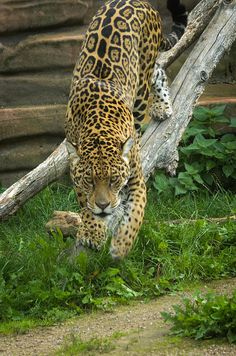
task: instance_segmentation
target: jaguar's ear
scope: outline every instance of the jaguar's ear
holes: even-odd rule
[[[76,146],[75,145],[70,143],[71,142],[66,141],[66,147],[69,155],[69,159],[72,160],[77,160],[78,162],[79,158],[78,154],[76,148]]]
[[[129,137],[125,142],[123,145],[122,150],[122,156],[124,160],[128,163],[128,155],[134,143],[134,139],[131,137]]]

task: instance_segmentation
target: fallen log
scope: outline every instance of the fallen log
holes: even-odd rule
[[[212,14],[212,8],[206,5],[211,4],[214,8],[218,7],[212,19],[200,37],[197,43],[172,84],[171,89],[173,101],[173,117],[161,123],[153,122],[149,125],[142,138],[142,143],[141,154],[144,174],[147,179],[156,167],[161,168],[165,168],[170,174],[174,174],[178,163],[178,156],[177,147],[187,125],[191,118],[193,108],[196,102],[203,90],[213,70],[225,52],[229,51],[232,44],[236,37],[236,0],[208,0],[210,1],[202,0],[199,4],[196,12],[191,15],[191,21],[187,28],[188,34],[181,39],[178,45],[178,54],[175,49],[168,52],[165,56],[176,56],[180,54],[182,50],[186,48],[186,37],[190,36],[192,27],[197,19],[200,13],[208,11]],[[61,145],[40,165],[5,191],[0,197],[0,218],[7,218],[18,210],[24,203],[47,185],[56,180],[68,169],[68,155],[64,140]],[[205,16],[201,26],[204,27],[209,21],[209,17]],[[168,60],[163,61],[161,56],[159,62],[165,65],[169,64]],[[195,40],[194,36],[187,43],[188,46]]]

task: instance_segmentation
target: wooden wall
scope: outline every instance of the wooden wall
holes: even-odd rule
[[[0,184],[8,186],[41,162],[51,153],[64,137],[64,118],[70,83],[74,64],[79,53],[87,25],[99,5],[105,1],[97,0],[0,0],[0,7]],[[236,58],[234,49],[234,57],[228,55],[226,62],[222,62],[220,72],[220,80],[228,80],[235,81],[236,76],[234,63]],[[164,20],[165,28],[170,27],[171,19],[166,9],[166,1],[151,0],[154,6],[158,5]],[[184,59],[184,55],[170,70],[169,74],[173,77]],[[187,4],[189,11],[199,0],[182,0]]]
[[[36,166],[51,153],[64,137],[64,118],[71,77],[75,61],[78,56],[88,22],[93,14],[95,5],[93,0],[1,0],[0,5],[0,181],[3,186],[7,186]]]

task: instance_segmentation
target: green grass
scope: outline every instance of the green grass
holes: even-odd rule
[[[96,354],[101,353],[106,353],[110,351],[114,348],[114,345],[107,339],[92,339],[88,341],[82,341],[78,338],[74,337],[70,342],[63,347],[62,350],[59,351],[55,354],[59,356],[81,354],[93,352],[96,352]]]
[[[107,246],[100,252],[89,251],[78,255],[72,263],[64,252],[74,242],[69,239],[65,242],[60,233],[48,236],[43,228],[54,210],[78,210],[73,191],[68,187],[61,185],[52,185],[27,203],[17,214],[1,224],[0,229],[0,333],[22,332],[37,325],[47,325],[59,322],[91,309],[109,309],[116,303],[124,303],[137,298],[151,298],[181,287],[183,283],[220,278],[236,275],[236,225],[232,221],[223,224],[207,223],[203,218],[236,214],[236,196],[222,191],[212,195],[205,193],[191,194],[181,197],[159,195],[154,191],[149,191],[149,201],[146,211],[145,220],[133,249],[129,256],[119,263],[112,261]],[[178,225],[168,224],[164,221],[182,219],[197,219],[193,224],[185,222]]]
[[[74,335],[71,335],[66,341],[63,347],[62,347],[54,354],[57,356],[67,356],[81,354],[91,355],[109,353],[110,351],[115,349],[115,346],[113,342],[115,338],[116,339],[121,336],[112,336],[108,338],[93,338],[89,340],[85,341],[83,341],[78,337]]]

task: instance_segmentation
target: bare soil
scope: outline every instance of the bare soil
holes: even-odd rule
[[[171,310],[171,306],[181,302],[182,298],[187,295],[191,295],[193,291],[186,291],[158,298],[149,302],[138,302],[123,306],[116,307],[110,312],[98,312],[87,314],[67,322],[63,324],[45,328],[37,328],[23,335],[0,336],[0,355],[6,356],[21,355],[53,355],[68,339],[71,335],[78,336],[83,340],[109,337],[120,331],[122,336],[112,339],[115,348],[106,354],[123,356],[124,355],[192,355],[196,356],[201,355],[236,355],[236,345],[230,345],[223,341],[218,340],[196,341],[188,339],[182,339],[168,335],[169,327],[162,320],[160,312],[166,310]],[[217,281],[201,286],[203,292],[214,290],[220,293],[231,294],[236,287],[236,278],[221,281]],[[99,352],[88,354],[95,355]]]

